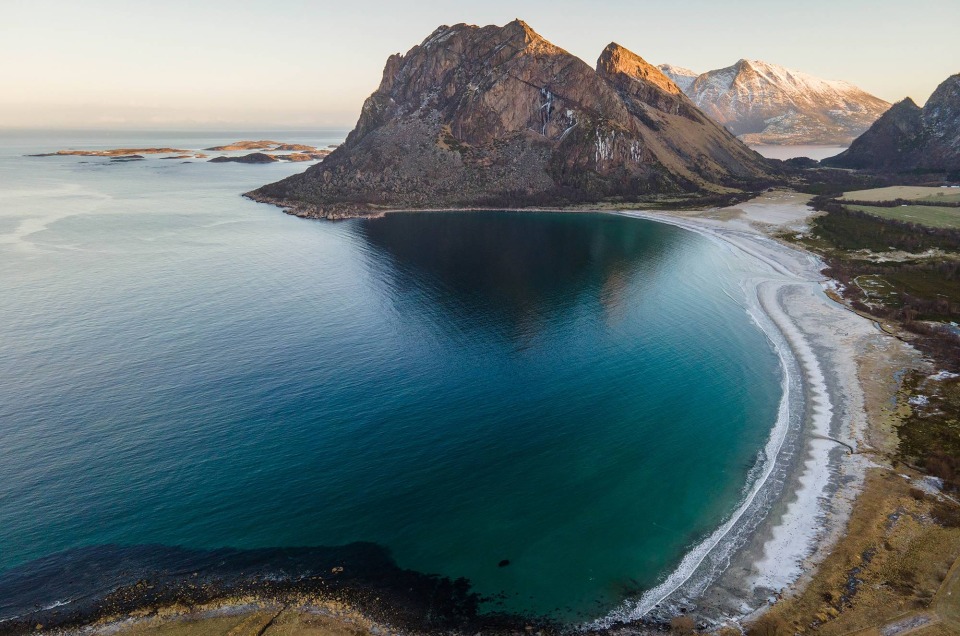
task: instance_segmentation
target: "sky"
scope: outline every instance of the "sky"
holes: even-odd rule
[[[0,0],[0,128],[289,128],[353,126],[365,98],[378,86],[386,57],[417,45],[442,23],[505,24],[518,16],[549,40],[592,64],[606,44],[614,40],[655,64],[670,63],[700,72],[731,65],[740,58],[761,59],[825,78],[847,80],[890,102],[910,96],[921,105],[941,81],[960,70],[960,0],[725,0],[537,1],[505,0],[465,3],[449,1],[215,0]]]

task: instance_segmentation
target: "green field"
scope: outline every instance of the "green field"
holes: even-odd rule
[[[907,205],[895,207],[881,207],[861,205],[845,205],[849,209],[864,212],[884,218],[889,219],[914,223],[935,227],[956,229],[960,228],[960,208]]]
[[[953,202],[960,201],[960,189],[922,186],[891,186],[885,187],[847,192],[842,195],[842,199],[865,201],[890,201],[898,199]]]
[[[953,203],[960,202],[960,193],[955,194],[942,191],[934,195],[925,197],[917,200],[924,201],[934,202]]]

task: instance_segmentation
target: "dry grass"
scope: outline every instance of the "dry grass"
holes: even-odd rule
[[[300,609],[284,611],[263,634],[263,636],[291,636],[295,635],[312,636],[367,636],[371,633],[367,626],[337,617],[330,616]]]
[[[847,535],[825,560],[816,577],[802,593],[778,604],[768,612],[766,621],[780,621],[789,626],[790,632],[838,635],[881,627],[913,613],[930,611],[936,594],[960,550],[960,529],[940,527],[929,515],[934,502],[930,497],[918,500],[910,494],[910,482],[894,472],[883,469],[871,469],[865,489],[854,508]]]
[[[259,611],[251,613],[223,616],[190,617],[178,618],[156,618],[122,627],[115,633],[127,636],[256,636],[265,625],[276,615],[276,611]]]
[[[92,635],[141,636],[291,636],[295,635],[314,636],[370,636],[374,631],[370,622],[339,604],[318,601],[290,608],[261,608],[227,614],[213,610],[182,611],[173,614],[165,613],[125,624],[108,623],[92,631]]]
[[[822,634],[832,636],[844,634],[876,635],[901,633],[892,625],[905,620],[916,624],[912,633],[928,636],[960,633],[960,622],[954,622],[953,616],[960,616],[960,566],[951,569],[960,553],[960,529],[952,519],[960,510],[952,503],[941,501],[918,488],[919,473],[895,461],[901,449],[897,430],[912,413],[908,400],[912,393],[910,386],[898,384],[893,371],[912,368],[920,362],[909,349],[878,346],[862,351],[857,361],[869,426],[866,442],[871,449],[869,457],[878,467],[868,469],[864,489],[853,506],[845,535],[832,549],[806,588],[778,603],[750,628],[750,634]]]

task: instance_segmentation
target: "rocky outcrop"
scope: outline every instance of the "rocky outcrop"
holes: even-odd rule
[[[266,163],[270,163],[278,161],[278,159],[271,155],[264,153],[257,152],[241,156],[221,156],[209,159],[209,162],[216,163],[222,163],[231,162],[251,164]]]
[[[934,170],[960,171],[960,73],[950,77],[937,88],[922,109],[908,97],[894,105],[845,151],[837,156],[826,159],[821,163],[835,167],[889,171]]]
[[[612,43],[602,54],[596,70],[543,38],[520,20],[501,26],[444,25],[407,53],[389,57],[378,89],[366,100],[354,131],[324,162],[302,173],[247,194],[252,198],[285,206],[304,216],[338,218],[401,208],[558,206],[605,201],[637,200],[655,195],[728,192],[770,180],[772,170],[764,160],[702,114],[666,76],[634,54]]]
[[[272,148],[273,151],[283,151],[308,152],[321,152],[314,146],[304,144],[290,143],[281,143]]]
[[[734,65],[697,75],[690,70],[662,64],[660,69],[677,83],[701,110],[747,143],[756,144],[809,144],[846,145],[870,126],[891,104],[847,82],[826,80],[763,61],[741,59]]]
[[[322,150],[308,153],[299,152],[283,154],[273,154],[258,152],[240,156],[220,156],[209,160],[209,162],[218,163],[234,162],[237,163],[256,164],[269,163],[280,161],[300,162],[318,160],[323,159],[329,152]]]
[[[317,148],[310,145],[294,143],[286,143],[269,140],[242,140],[227,145],[217,146],[204,149],[208,151],[230,151],[253,150],[288,151],[307,152],[318,152]]]

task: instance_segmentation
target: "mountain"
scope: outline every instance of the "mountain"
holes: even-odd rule
[[[691,79],[691,71],[669,65],[660,65],[660,69],[678,84],[697,106],[744,141],[751,144],[805,144],[846,145],[865,130],[891,105],[847,82],[825,80],[780,66],[760,61],[742,59],[732,66],[707,72]]]
[[[681,67],[668,64],[662,64],[657,67],[668,77],[673,80],[676,85],[688,95],[691,88],[700,73]]]
[[[399,208],[555,206],[648,198],[654,195],[723,194],[760,185],[772,176],[767,162],[702,113],[668,77],[636,55],[613,43],[604,50],[595,69],[540,36],[520,20],[502,26],[442,25],[418,46],[388,59],[379,88],[365,101],[358,122],[344,143],[319,164],[299,174],[246,194],[251,198],[288,207],[292,213],[310,217],[339,218]]]
[[[899,171],[914,170],[960,170],[960,74],[956,74],[941,83],[921,109],[909,97],[895,104],[844,152],[823,161],[825,165],[847,168]]]

